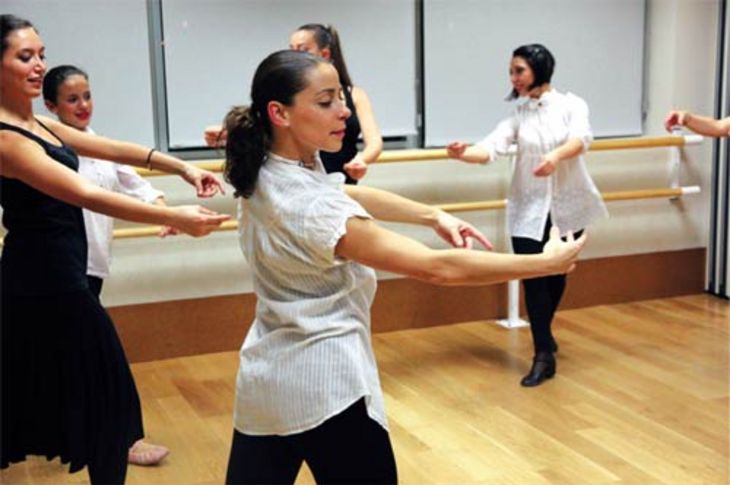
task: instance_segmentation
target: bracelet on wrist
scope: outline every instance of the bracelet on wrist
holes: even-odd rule
[[[152,163],[151,158],[153,154],[156,150],[157,149],[153,148],[148,152],[145,163],[145,168],[146,166],[147,170],[152,170]]]

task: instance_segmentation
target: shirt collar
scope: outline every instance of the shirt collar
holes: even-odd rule
[[[519,105],[532,110],[536,110],[540,108],[548,106],[555,101],[557,95],[557,91],[552,87],[550,90],[543,93],[539,98],[523,97],[519,98],[518,103]]]
[[[314,158],[314,164],[310,165],[305,164],[303,161],[299,160],[288,159],[273,152],[268,152],[268,159],[271,160],[291,165],[293,165],[315,171],[324,171],[322,162],[320,158],[319,151],[316,151]]]

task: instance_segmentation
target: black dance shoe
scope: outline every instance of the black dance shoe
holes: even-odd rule
[[[521,385],[525,387],[531,387],[538,386],[547,379],[552,378],[556,372],[556,362],[552,353],[548,352],[540,352],[534,357],[532,367],[530,371],[521,381]]]

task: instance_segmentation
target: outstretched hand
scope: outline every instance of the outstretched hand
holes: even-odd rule
[[[343,165],[343,169],[351,178],[355,180],[359,180],[363,178],[367,173],[368,167],[367,163],[362,159],[362,156],[359,152],[352,160],[347,163]]]
[[[686,111],[674,110],[669,112],[665,119],[664,124],[666,130],[671,133],[673,129],[677,126],[685,126],[688,116],[688,112]]]
[[[201,206],[195,205],[190,205],[186,206],[182,206],[172,207],[176,212],[174,219],[169,225],[176,229],[194,237],[200,237],[208,234],[223,223],[232,217],[226,214],[221,214]]]
[[[550,236],[548,242],[544,245],[542,254],[548,258],[550,262],[551,274],[562,274],[571,272],[574,268],[579,254],[585,244],[587,237],[585,233],[576,240],[571,232],[568,233],[565,241],[560,238],[560,231],[557,226],[553,226],[550,231]]]
[[[457,159],[461,159],[465,152],[468,147],[468,143],[457,141],[449,143],[446,147],[447,153],[450,158]]]
[[[204,138],[207,145],[214,148],[224,146],[226,143],[227,137],[227,133],[225,129],[220,125],[212,125],[204,128]]]
[[[439,212],[434,228],[437,234],[453,246],[458,248],[471,249],[475,240],[488,250],[493,250],[493,245],[484,234],[483,234],[472,225],[443,211]]]
[[[226,194],[223,185],[212,172],[195,167],[194,165],[188,164],[182,176],[186,181],[195,187],[198,197],[211,197],[217,193]]]

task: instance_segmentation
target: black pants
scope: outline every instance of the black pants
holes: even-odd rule
[[[562,298],[566,285],[566,274],[549,276],[523,280],[525,300],[529,318],[535,352],[551,352],[553,339],[551,328],[552,320]],[[512,237],[512,245],[515,254],[538,254],[542,252],[544,244],[548,241],[552,224],[549,215],[541,241],[520,237]],[[582,234],[582,230],[574,233],[576,238]]]
[[[95,276],[87,275],[87,278],[90,291],[99,299],[103,284],[104,280],[101,278]]]
[[[306,432],[284,436],[269,435],[265,436],[246,435],[234,430],[232,447],[227,471],[226,484],[293,484],[303,461],[307,463],[318,484],[397,484],[397,473],[395,461],[388,433],[376,422],[368,417],[364,397],[339,414],[329,419],[319,426]]]

